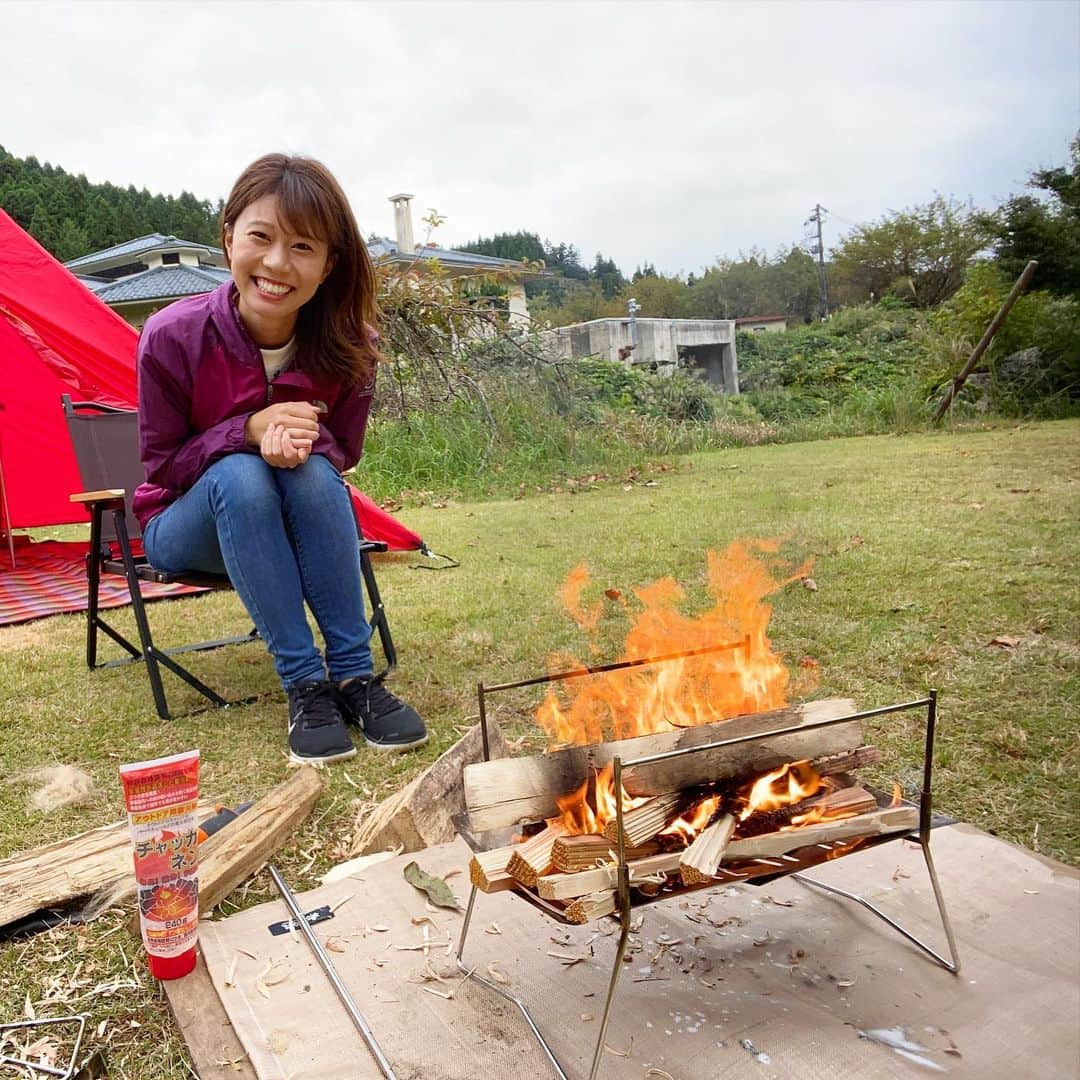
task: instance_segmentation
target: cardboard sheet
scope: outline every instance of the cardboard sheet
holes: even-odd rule
[[[621,1078],[671,1075],[675,1080],[826,1075],[869,1077],[927,1076],[941,1070],[958,1077],[1074,1076],[1080,1011],[1080,883],[1076,873],[962,824],[935,830],[932,848],[964,964],[958,977],[945,972],[865,909],[786,878],[764,886],[725,886],[637,909],[641,919],[620,977],[600,1077]],[[448,880],[464,903],[468,897],[468,850],[461,841],[385,862],[342,882],[301,895],[304,910],[348,900],[315,929],[401,1080],[463,1080],[478,1076],[543,1078],[553,1073],[517,1008],[473,981],[462,983],[453,960],[464,916],[432,908],[401,874],[413,858],[428,872],[463,871]],[[277,901],[201,927],[202,949],[213,983],[260,1080],[354,1080],[381,1075],[301,935],[273,937],[266,927],[287,914]],[[464,961],[523,998],[570,1076],[588,1076],[617,938],[614,920],[566,928],[512,895],[478,895]],[[918,845],[898,841],[824,865],[810,875],[867,896],[942,953],[947,949]],[[859,1033],[890,1032],[926,1049],[907,1054]]]

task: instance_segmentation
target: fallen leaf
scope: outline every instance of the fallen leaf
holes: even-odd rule
[[[604,595],[610,600],[614,601],[620,599],[622,595],[619,589],[613,588],[605,589]]]
[[[818,586],[812,577],[807,576],[802,578],[801,581],[804,587],[808,590],[814,592],[818,591]]]
[[[1011,650],[1016,648],[1020,643],[1020,638],[1008,635],[999,635],[991,640],[987,645],[998,646],[1004,649]]]
[[[456,910],[461,910],[461,906],[448,885],[442,879],[425,873],[414,860],[404,868],[403,875],[410,884],[427,895],[431,902],[440,907]]]
[[[326,939],[324,946],[328,951],[339,953],[345,953],[346,948],[343,942],[339,938],[331,937]]]
[[[813,658],[807,655],[804,656],[799,659],[799,666],[804,668],[815,669],[820,667],[820,662]]]

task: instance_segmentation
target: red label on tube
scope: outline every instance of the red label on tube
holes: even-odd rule
[[[148,954],[151,973],[158,978],[174,978],[188,973],[194,966],[198,919],[198,845],[197,812],[199,753],[198,749],[173,756],[120,766],[132,844],[143,942]]]

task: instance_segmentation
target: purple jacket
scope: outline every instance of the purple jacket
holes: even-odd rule
[[[146,479],[135,491],[132,508],[144,530],[149,520],[189,489],[210,465],[229,453],[258,453],[258,448],[247,444],[243,433],[248,416],[275,401],[322,401],[327,407],[312,453],[325,455],[340,472],[352,468],[360,458],[374,384],[350,387],[324,376],[291,367],[268,382],[259,348],[244,329],[231,298],[236,286],[229,281],[212,292],[179,300],[146,321],[138,348],[139,443]]]

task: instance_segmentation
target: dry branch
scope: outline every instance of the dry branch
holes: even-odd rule
[[[725,814],[702,831],[682,853],[679,862],[680,875],[684,885],[693,885],[702,883],[713,879],[720,864],[724,851],[730,840],[735,828],[735,820],[732,814]]]

